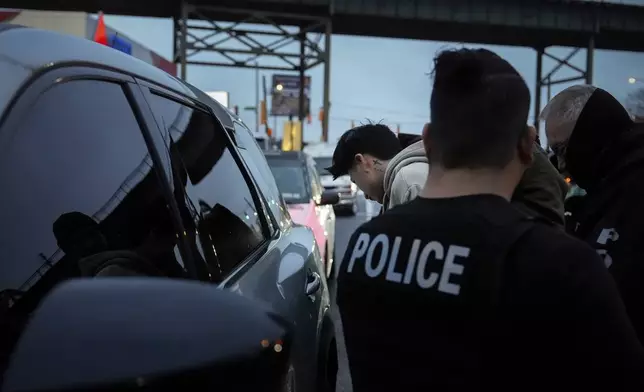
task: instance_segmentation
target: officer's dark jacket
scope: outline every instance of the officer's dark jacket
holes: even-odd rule
[[[577,122],[567,147],[566,166],[572,177],[587,193],[580,205],[575,208],[575,212],[567,226],[571,234],[585,241],[597,250],[617,283],[628,312],[642,342],[644,342],[644,124],[634,123],[622,105],[606,91],[597,88],[585,106]]]
[[[590,247],[550,224],[534,223],[500,196],[474,195],[441,199],[417,198],[408,203],[395,207],[358,228],[350,240],[344,257],[338,268],[337,301],[340,311],[354,392],[374,391],[597,390],[644,391],[644,352],[629,321],[614,283],[596,252]]]

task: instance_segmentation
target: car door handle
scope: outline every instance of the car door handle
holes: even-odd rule
[[[314,294],[320,289],[321,285],[321,278],[319,274],[315,272],[313,272],[308,274],[306,288],[306,295],[312,295]]]

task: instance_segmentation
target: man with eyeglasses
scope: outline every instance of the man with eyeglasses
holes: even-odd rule
[[[560,92],[547,104],[540,116],[545,122],[546,134],[560,171],[568,174],[573,182],[586,191],[584,198],[576,207],[566,226],[571,234],[589,243],[602,257],[618,286],[630,317],[638,333],[640,341],[644,342],[644,236],[644,154],[644,126],[634,122],[625,108],[609,92],[590,85],[574,85]]]

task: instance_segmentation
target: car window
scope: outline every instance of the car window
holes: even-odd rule
[[[330,157],[315,157],[314,160],[316,164],[316,168],[319,175],[323,176],[326,175],[330,175],[330,174],[325,168],[332,166],[332,158]]]
[[[227,275],[252,253],[265,239],[261,218],[250,188],[231,152],[226,142],[225,132],[210,114],[152,93],[150,104],[153,111],[162,118],[163,125],[171,137],[172,143],[173,162],[185,186],[186,208],[191,211],[193,222],[188,222],[187,226],[193,225],[196,229],[202,254],[209,268],[209,272],[216,276],[223,277]]]
[[[295,204],[308,203],[312,197],[310,183],[306,175],[305,165],[298,160],[292,159],[284,159],[277,156],[268,158],[268,163],[284,199],[287,204]]]
[[[140,258],[140,263],[127,266],[144,274],[160,272],[170,276],[184,275],[176,247],[177,237],[162,188],[136,118],[120,84],[82,79],[55,85],[41,95],[26,113],[16,113],[21,118],[10,129],[0,129],[0,218],[3,228],[0,244],[2,259],[0,270],[0,287],[3,311],[20,303],[20,298],[28,292],[40,296],[61,279],[82,275],[96,275],[102,270],[95,257],[111,251],[132,252]]]
[[[245,148],[241,150],[241,154],[248,166],[255,180],[259,186],[267,200],[269,209],[273,212],[274,216],[278,218],[283,212],[284,207],[281,203],[279,187],[269,167],[265,156],[251,132],[246,127],[239,123],[235,122],[235,127],[237,130],[237,136],[244,144]]]

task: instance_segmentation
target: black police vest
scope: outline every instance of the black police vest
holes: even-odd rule
[[[493,338],[498,332],[498,305],[506,273],[505,264],[515,245],[536,223],[530,217],[508,221],[500,226],[488,226],[475,219],[467,225],[444,222],[425,225],[421,228],[410,227],[371,227],[366,231],[355,234],[339,270],[338,298],[349,355],[368,369],[374,363],[391,361],[392,355],[397,357],[396,378],[402,379],[413,373],[412,369],[434,379],[445,377],[455,380],[461,377],[485,377],[485,360],[495,348]],[[461,369],[461,374],[443,374],[439,369]],[[374,381],[381,377],[371,369],[369,378]],[[417,360],[432,352],[429,362]],[[392,377],[383,374],[381,383]],[[356,383],[363,375],[355,374]],[[401,352],[407,353],[405,357],[397,358]],[[352,373],[360,373],[359,369],[352,369]],[[464,386],[471,381],[463,379]]]

